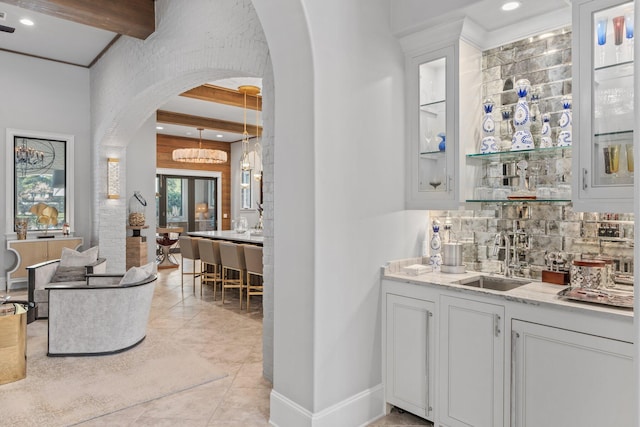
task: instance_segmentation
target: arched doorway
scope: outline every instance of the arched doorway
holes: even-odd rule
[[[283,316],[303,327],[297,333],[304,342],[312,323],[308,308],[312,301],[312,287],[299,287],[300,281],[312,283],[313,261],[312,239],[313,229],[308,220],[313,217],[312,97],[310,47],[299,2],[281,1],[277,3],[253,0],[261,20],[249,1],[190,1],[158,1],[155,8],[159,23],[155,34],[145,41],[122,38],[92,70],[92,136],[95,146],[92,160],[96,168],[93,178],[94,195],[92,240],[99,242],[101,254],[112,260],[109,268],[122,270],[124,263],[122,252],[125,236],[126,201],[122,200],[106,200],[105,193],[106,164],[102,160],[108,155],[122,157],[133,133],[168,98],[204,82],[239,76],[263,76],[263,128],[265,211],[265,282],[271,285],[277,280],[279,294],[305,303],[280,306],[278,315],[274,311],[275,293],[266,286],[264,301],[264,373],[273,378],[277,345],[274,317]],[[300,346],[299,351],[303,362],[286,375],[294,377],[311,375],[311,349]],[[278,33],[283,17],[295,25],[291,29],[301,37]],[[261,22],[274,33],[268,49]],[[279,59],[272,74],[270,55]],[[277,152],[281,153],[278,170],[273,169]],[[277,180],[279,188],[278,200],[274,195],[273,187]],[[281,245],[274,245],[276,227]],[[274,133],[278,134],[278,148],[274,144]],[[302,396],[303,403],[308,403],[310,396]],[[279,261],[287,268],[277,269]],[[284,88],[275,94],[275,86]],[[286,161],[290,155],[296,162]],[[278,222],[287,225],[278,229]],[[296,246],[289,243],[305,243]]]

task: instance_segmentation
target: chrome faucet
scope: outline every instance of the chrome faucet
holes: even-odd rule
[[[505,251],[504,262],[504,273],[505,277],[511,277],[512,274],[510,269],[511,265],[511,252],[510,254],[511,244],[510,239],[508,233],[504,231],[500,231],[502,232],[497,233],[495,237],[493,251],[494,256],[498,255],[500,248],[504,247]],[[503,240],[504,242],[504,246],[501,246]]]

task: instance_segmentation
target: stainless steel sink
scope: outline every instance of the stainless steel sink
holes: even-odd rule
[[[497,276],[481,275],[467,279],[462,279],[456,282],[458,284],[471,287],[489,289],[499,291],[508,291],[516,288],[532,282],[526,279],[508,278]]]

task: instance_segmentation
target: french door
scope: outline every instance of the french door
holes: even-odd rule
[[[157,224],[162,227],[183,227],[185,232],[214,230],[218,229],[217,207],[218,193],[217,178],[198,177],[163,174],[157,174],[156,179],[156,190],[158,198],[156,217]]]

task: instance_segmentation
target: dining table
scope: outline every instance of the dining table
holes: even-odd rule
[[[259,232],[251,229],[243,233],[238,233],[233,230],[219,230],[199,231],[187,232],[188,235],[194,237],[207,238],[217,240],[221,240],[230,241],[238,243],[248,243],[263,246],[264,237],[261,231]]]

